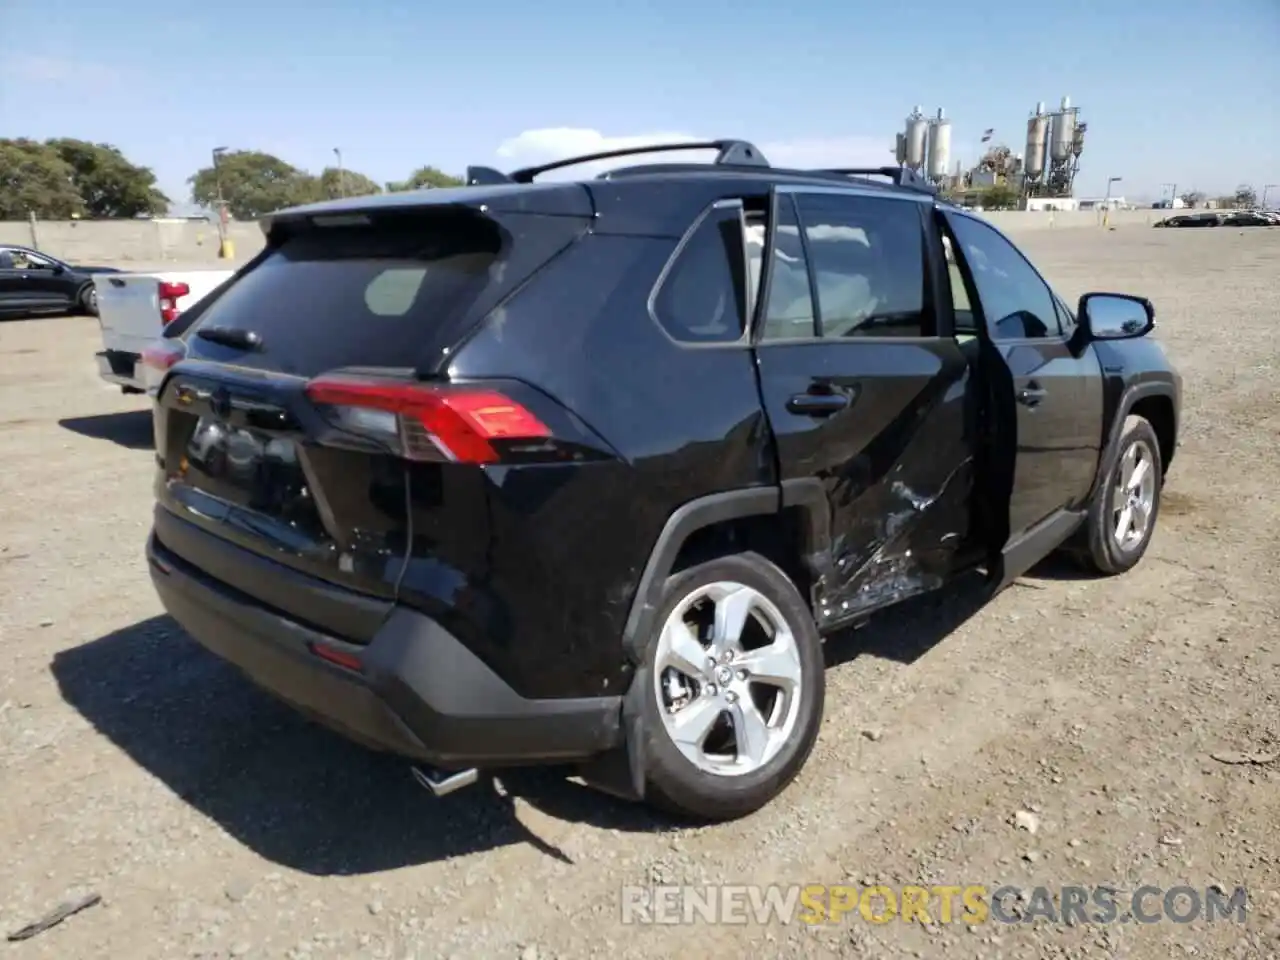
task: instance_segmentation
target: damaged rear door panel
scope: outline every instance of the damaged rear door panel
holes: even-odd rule
[[[815,613],[824,629],[943,584],[972,546],[971,495],[975,480],[974,389],[969,363],[949,330],[942,331],[925,249],[926,209],[918,200],[869,191],[865,195],[779,187],[772,212],[756,338],[762,399],[773,433],[784,502],[799,502],[818,512],[828,540],[813,552]]]

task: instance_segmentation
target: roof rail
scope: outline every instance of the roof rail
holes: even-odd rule
[[[769,167],[768,161],[756,146],[747,141],[735,139],[716,140],[646,145],[605,151],[562,159],[537,166],[522,168],[506,174],[489,167],[467,167],[466,183],[470,185],[512,183],[530,183],[538,176],[549,171],[579,164],[618,157],[668,152],[713,149],[718,152],[713,164],[740,166]]]
[[[895,186],[935,195],[938,191],[932,184],[913,170],[904,166],[881,166],[883,167],[825,169],[817,172],[837,175],[862,177],[873,176],[883,176],[889,178]]]

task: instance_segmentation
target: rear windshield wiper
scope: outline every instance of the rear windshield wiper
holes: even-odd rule
[[[195,334],[205,340],[223,345],[247,349],[259,347],[262,343],[262,337],[255,332],[240,329],[218,326],[200,327]]]

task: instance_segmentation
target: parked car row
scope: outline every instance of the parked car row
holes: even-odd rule
[[[1271,210],[1227,211],[1215,210],[1188,214],[1180,214],[1157,221],[1153,226],[1166,228],[1175,227],[1211,227],[1280,226],[1280,212]]]

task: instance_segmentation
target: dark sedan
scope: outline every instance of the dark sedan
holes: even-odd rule
[[[118,268],[71,265],[43,253],[20,246],[0,245],[0,316],[77,313],[97,314],[97,305],[92,276],[97,273],[119,273]]]
[[[1215,212],[1178,215],[1157,222],[1154,226],[1159,227],[1216,227],[1222,225],[1224,218],[1223,214]]]
[[[1247,226],[1271,226],[1280,225],[1280,219],[1273,215],[1259,211],[1241,211],[1228,214],[1224,220],[1224,225],[1240,227]]]

